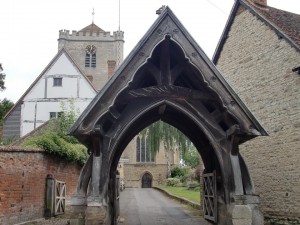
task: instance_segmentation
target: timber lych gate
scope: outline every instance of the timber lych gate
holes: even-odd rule
[[[206,207],[214,214],[212,219],[218,224],[232,225],[235,219],[250,220],[252,224],[262,224],[261,216],[257,206],[259,202],[254,190],[250,175],[243,159],[239,152],[239,145],[259,135],[268,135],[243,103],[169,8],[167,7],[109,81],[83,113],[71,129],[71,133],[87,146],[91,154],[81,173],[78,183],[77,195],[73,199],[73,205],[87,205],[87,209],[99,209],[102,213],[102,219],[104,224],[116,224],[117,216],[115,210],[117,204],[115,191],[116,181],[116,170],[121,154],[131,139],[141,130],[156,121],[161,120],[172,125],[182,131],[194,144],[201,156],[205,166],[205,173],[214,173],[215,186],[207,188],[214,188],[215,197],[211,199],[207,195],[207,204],[217,205],[216,211],[210,205]],[[248,212],[246,218],[238,218],[240,209]]]

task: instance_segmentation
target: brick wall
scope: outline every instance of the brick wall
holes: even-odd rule
[[[78,177],[80,173],[81,167],[75,163],[70,163],[57,157],[46,154],[41,150],[27,149],[21,149],[17,147],[0,147],[0,224],[4,224],[8,225],[43,217],[44,213],[46,175],[51,173],[56,180],[66,181],[67,187],[67,195],[69,199],[76,191]]]
[[[270,136],[257,138],[240,146],[240,150],[249,168],[257,192],[261,197],[262,202],[261,206],[266,218],[276,217],[282,220],[292,219],[287,224],[294,220],[298,224],[300,216],[300,95],[300,76],[291,69],[300,65],[300,53],[283,39],[278,37],[275,32],[247,10],[239,10],[240,13],[236,16],[219,59],[217,66],[225,78],[268,132]]]

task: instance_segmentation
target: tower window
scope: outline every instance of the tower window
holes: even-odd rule
[[[62,86],[62,78],[53,78],[53,86]]]
[[[91,60],[91,67],[96,67],[96,54],[93,54]]]
[[[85,49],[86,54],[85,57],[85,67],[91,67],[95,68],[96,66],[96,47],[93,45],[88,45]]]
[[[85,61],[85,67],[90,67],[90,63],[91,59],[90,54],[87,54],[86,52]]]

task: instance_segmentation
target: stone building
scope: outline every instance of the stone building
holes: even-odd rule
[[[30,86],[4,118],[3,135],[3,139],[13,140],[23,136],[29,133],[50,119],[58,117],[62,110],[61,103],[65,101],[65,106],[68,107],[68,101],[72,99],[74,103],[75,108],[82,112],[97,93],[93,86],[84,74],[78,67],[65,49],[61,49],[45,69]]]
[[[59,30],[58,53],[21,97],[4,118],[3,135],[3,139],[15,139],[23,136],[30,132],[50,119],[50,118],[57,117],[61,110],[60,102],[74,99],[75,108],[82,112],[91,101],[99,90],[109,79],[118,65],[123,61],[123,41],[124,35],[123,31],[115,31],[112,35],[98,27],[93,23],[79,31],[74,31],[70,34],[68,30]]]
[[[99,90],[105,85],[123,60],[124,31],[115,31],[112,35],[99,27],[93,23],[79,31],[60,30],[58,41],[58,53],[44,70],[22,96],[8,114],[4,118],[4,129],[3,139],[18,138],[30,133],[51,118],[58,116],[61,110],[60,102],[74,99],[75,108],[83,112]],[[140,161],[136,161],[136,156],[137,148],[136,144],[140,137],[135,137],[130,143],[124,152],[124,156],[121,160],[122,173],[127,187],[142,187],[142,178],[145,173],[147,178],[147,187],[161,183],[167,177],[168,165],[167,160],[172,168],[173,164],[179,165],[179,154],[177,150],[175,153],[166,153],[161,149],[156,156],[148,157],[150,151],[147,147],[146,142],[141,142],[139,146],[141,157]]]
[[[118,166],[118,170],[120,173],[120,177],[123,181],[126,187],[140,187],[145,188],[159,185],[164,184],[167,176],[170,171],[174,166],[178,166],[180,162],[179,152],[178,148],[173,151],[165,151],[162,145],[156,155],[152,153],[147,144],[147,138],[138,135],[131,141],[125,149],[123,153]]]
[[[73,30],[71,34],[68,30],[60,30],[59,33],[58,46],[58,50],[61,50],[63,48],[67,50],[79,67],[89,79],[98,91],[102,88],[107,81],[112,75],[115,70],[120,64],[123,60],[123,52],[124,36],[124,32],[119,30],[114,32],[113,31],[113,35],[105,31],[93,23],[88,26],[84,28],[79,31],[74,31]]]
[[[223,33],[213,57],[213,61],[229,83],[266,129],[269,135],[268,137],[258,137],[244,144],[240,147],[242,155],[247,163],[256,187],[256,191],[261,197],[261,205],[266,221],[283,224],[299,224],[300,218],[300,95],[300,83],[299,68],[300,64],[300,15],[269,7],[266,0],[236,0]]]

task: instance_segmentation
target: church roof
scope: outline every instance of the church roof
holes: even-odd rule
[[[250,0],[237,0],[233,7],[230,15],[213,57],[213,61],[216,65],[220,54],[224,45],[234,19],[238,12],[239,7],[242,6],[248,10],[272,29],[276,32],[279,37],[284,39],[299,51],[300,51],[300,15],[278,9],[268,6],[264,6],[258,5],[254,3]]]
[[[95,24],[93,23],[89,25],[79,31],[80,32],[106,32]]]
[[[299,46],[300,46],[300,15],[285,11],[268,6],[263,8],[261,7],[257,7],[253,6],[258,12],[272,23],[275,25],[282,31],[290,38]]]

